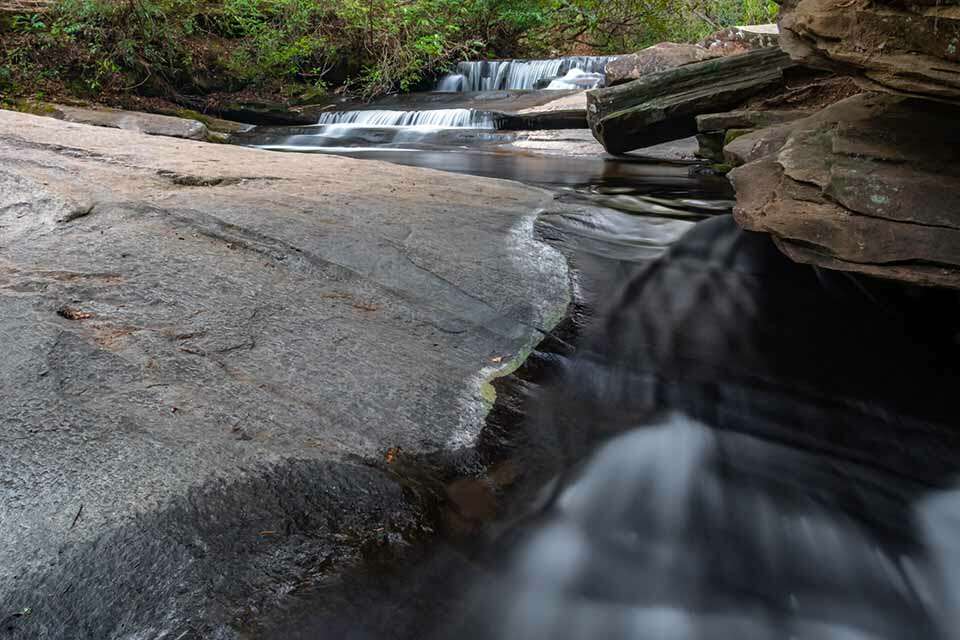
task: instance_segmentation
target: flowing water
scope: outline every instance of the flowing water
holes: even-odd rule
[[[562,58],[539,60],[493,60],[461,62],[454,73],[446,75],[439,82],[435,90],[445,92],[474,92],[500,90],[525,90],[546,88],[555,89],[571,88],[569,81],[566,86],[551,86],[552,81],[566,76],[571,80],[589,73],[590,80],[573,86],[580,88],[591,88],[603,85],[603,75],[606,64],[615,57],[609,56],[572,56]]]
[[[338,153],[524,182],[554,191],[556,205],[541,213],[535,232],[568,256],[577,298],[557,349],[540,347],[507,391],[509,435],[487,435],[523,476],[501,506],[501,516],[470,549],[441,542],[388,575],[378,571],[318,585],[296,596],[279,619],[264,620],[254,638],[433,638],[563,640],[602,638],[711,639],[899,639],[960,637],[960,440],[953,394],[959,388],[957,298],[934,290],[916,290],[791,263],[766,236],[740,231],[728,213],[732,194],[725,179],[691,176],[686,165],[527,152],[510,145],[513,134],[475,126],[472,114],[452,125],[447,116],[373,115],[334,115],[316,127],[261,131],[247,142],[268,149]],[[468,81],[499,82],[503,67],[489,66]]]
[[[470,109],[448,109],[405,111],[388,110],[372,110],[341,111],[321,114],[318,120],[318,125],[357,125],[371,127],[419,127],[496,129],[496,123],[492,114]]]

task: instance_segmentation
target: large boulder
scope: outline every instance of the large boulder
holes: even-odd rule
[[[532,238],[535,212],[551,200],[544,192],[512,183],[331,156],[303,156],[182,140],[0,111],[0,340],[5,346],[0,365],[0,635],[16,638],[237,638],[230,625],[367,549],[391,548],[423,529],[414,495],[393,478],[391,460],[462,450],[475,442],[491,400],[490,379],[510,371],[565,313],[569,286],[565,262],[558,252]]]
[[[785,70],[793,65],[788,56],[777,48],[767,48],[738,55],[707,60],[652,74],[622,85],[587,92],[587,119],[595,136],[610,153],[622,153],[697,134],[696,116],[736,106],[763,90],[782,84]]]
[[[619,56],[608,62],[605,68],[605,79],[608,86],[616,85],[635,80],[647,75],[664,71],[695,62],[701,61],[720,56],[720,52],[708,50],[700,46],[692,44],[680,44],[667,42],[654,45],[635,53]]]
[[[63,105],[50,105],[49,115],[71,122],[113,128],[124,129],[148,134],[196,140],[206,140],[210,132],[205,124],[195,119],[148,113],[122,110],[103,107],[78,107]]]
[[[720,55],[731,55],[759,48],[777,46],[779,41],[779,30],[777,24],[768,24],[737,26],[719,30],[699,42],[698,46]]]
[[[960,130],[956,126],[959,111],[952,105],[879,93],[864,93],[840,102],[808,118],[781,127],[766,136],[769,151],[781,139],[784,146],[733,171],[731,176],[737,191],[736,220],[747,229],[770,233],[783,252],[797,261],[919,284],[960,288],[960,154]]]
[[[796,60],[808,65],[832,68],[852,75],[868,88],[960,102],[960,7],[956,0],[852,0],[844,3],[831,0],[783,0],[780,19],[781,47]]]

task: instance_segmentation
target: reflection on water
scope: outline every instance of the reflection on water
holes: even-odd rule
[[[309,127],[261,128],[238,139],[246,145],[269,150],[304,153],[329,153],[478,176],[513,180],[554,190],[563,201],[588,203],[628,213],[697,220],[728,210],[732,205],[730,184],[723,177],[691,177],[688,163],[655,163],[639,158],[615,158],[598,155],[578,155],[548,154],[509,147],[517,134],[465,127],[455,128],[435,126],[376,126],[345,124],[329,124]],[[361,112],[340,112],[347,115]]]

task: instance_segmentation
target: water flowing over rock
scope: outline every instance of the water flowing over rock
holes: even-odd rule
[[[476,128],[491,129],[497,126],[492,114],[471,109],[437,109],[435,110],[401,111],[387,110],[361,110],[324,113],[320,115],[317,124],[324,125],[354,125],[374,127],[396,126],[401,127],[427,126],[432,127],[465,128]]]
[[[572,70],[576,69],[589,74],[598,74],[596,81],[602,85],[602,75],[606,65],[615,57],[609,56],[574,56],[561,58],[540,60],[501,60],[460,62],[455,73],[448,75],[441,79],[437,87],[437,91],[475,92],[501,90],[529,90],[537,88],[538,83],[548,82],[564,76]]]
[[[829,0],[785,0],[781,10],[781,47],[795,59],[809,65],[828,67],[852,75],[868,89],[899,92],[960,102],[960,7],[955,0],[941,2],[933,0],[856,0],[840,3]]]
[[[579,69],[571,69],[568,73],[561,78],[554,79],[547,85],[546,89],[553,90],[590,89],[601,85],[604,81],[604,75],[601,73],[592,73],[583,71]]]

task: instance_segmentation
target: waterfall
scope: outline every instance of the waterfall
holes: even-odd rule
[[[546,87],[552,81],[568,74],[575,69],[585,74],[594,74],[595,86],[602,85],[605,65],[615,57],[609,56],[572,56],[562,58],[539,60],[511,60],[471,61],[461,62],[454,73],[443,77],[439,82],[436,90],[446,92],[508,90],[527,90]]]
[[[603,74],[587,72],[575,68],[568,71],[564,77],[553,79],[546,88],[550,90],[587,89],[596,87],[602,84],[604,80]]]
[[[410,127],[419,126],[445,128],[466,128],[489,129],[497,128],[492,114],[471,109],[440,109],[438,110],[406,111],[390,110],[365,110],[334,112],[321,114],[317,124],[322,125],[353,125],[371,127]]]

